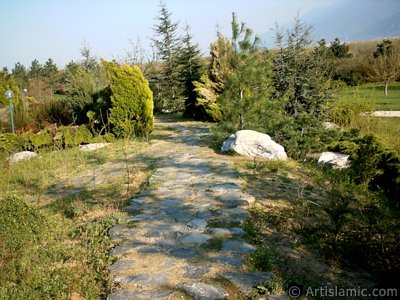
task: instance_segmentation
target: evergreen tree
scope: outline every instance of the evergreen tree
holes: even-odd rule
[[[42,66],[37,59],[36,59],[32,61],[31,64],[29,71],[29,77],[32,78],[37,78],[41,77],[42,71]]]
[[[185,99],[185,116],[190,117],[194,117],[196,118],[198,114],[198,110],[196,106],[196,102],[197,94],[195,90],[194,82],[200,80],[202,67],[200,59],[200,52],[198,44],[194,44],[192,40],[192,36],[188,25],[186,25],[185,30],[185,34],[182,38],[182,47],[179,53],[178,59],[179,65],[179,78],[181,82],[183,89],[183,95]]]
[[[137,66],[119,65],[109,62],[101,61],[106,70],[107,76],[110,82],[111,100],[112,106],[110,110],[110,121],[113,126],[113,131],[117,137],[128,138],[138,136],[148,136],[152,130],[153,126],[153,97],[148,82],[144,78],[141,71]]]
[[[267,120],[271,121],[276,115],[276,109],[274,109],[274,103],[270,100],[272,71],[271,62],[267,51],[259,48],[259,39],[253,36],[252,32],[243,22],[240,26],[234,13],[232,16],[232,53],[230,61],[231,71],[227,73],[227,79],[225,83],[223,92],[218,101],[223,114],[221,125],[231,132],[237,130],[248,129],[263,130],[265,126],[264,122]]]
[[[166,3],[160,1],[160,8],[159,15],[155,18],[158,22],[154,28],[154,32],[157,38],[152,39],[159,57],[163,63],[161,73],[158,79],[159,84],[158,93],[156,101],[161,103],[156,105],[166,111],[182,111],[184,108],[184,100],[183,100],[181,83],[179,79],[179,68],[178,55],[180,48],[180,41],[177,35],[178,23],[174,23],[171,19],[171,14],[167,8]]]
[[[230,40],[218,32],[217,35],[218,36],[217,41],[211,44],[209,67],[207,74],[202,76],[199,81],[194,82],[197,94],[196,104],[197,110],[197,117],[200,119],[206,119],[214,122],[222,120],[222,115],[221,110],[217,102],[217,99],[224,89],[224,87],[229,75],[232,71],[232,59],[233,53]]]
[[[25,66],[19,62],[17,62],[12,70],[12,75],[14,76],[16,83],[20,89],[26,88],[28,85],[28,72]]]
[[[294,27],[285,33],[278,29],[276,33],[276,41],[278,50],[274,57],[273,64],[274,73],[273,80],[274,91],[273,100],[283,104],[286,122],[281,123],[281,127],[276,128],[274,134],[276,141],[285,146],[288,155],[294,158],[304,159],[310,153],[322,150],[328,136],[324,130],[322,124],[326,117],[328,104],[332,97],[330,80],[331,70],[329,66],[329,58],[326,45],[322,42],[314,51],[309,51],[309,47],[312,43],[311,34],[312,27],[300,22],[299,18],[296,18]]]

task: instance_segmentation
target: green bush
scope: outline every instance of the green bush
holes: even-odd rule
[[[18,152],[24,150],[27,146],[27,145],[26,141],[22,138],[13,134],[3,133],[4,134],[0,134],[0,153],[2,152],[6,154],[9,154],[14,152]]]
[[[53,145],[53,137],[46,129],[36,134],[31,136],[30,141],[30,142],[35,149],[46,147],[49,147]]]
[[[122,138],[141,136],[147,137],[152,130],[154,121],[153,116],[153,97],[148,82],[144,78],[140,69],[136,66],[131,67],[127,65],[118,65],[114,63],[103,61],[110,83],[110,87],[112,95],[111,100],[112,106],[110,116],[110,121],[113,126],[113,132],[117,137]]]

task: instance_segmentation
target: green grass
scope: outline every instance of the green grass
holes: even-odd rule
[[[0,299],[102,299],[113,287],[108,267],[114,259],[107,253],[114,243],[108,239],[108,230],[123,219],[124,213],[119,209],[137,192],[146,181],[151,171],[149,166],[144,162],[137,164],[139,152],[147,147],[147,143],[139,142],[119,141],[106,148],[89,153],[80,152],[77,148],[51,153],[42,153],[40,158],[24,161],[11,165],[3,161],[0,166]],[[94,173],[98,178],[109,175],[104,171],[110,168],[110,164],[124,166],[121,172],[95,185],[88,182],[83,184],[81,178]]]
[[[395,83],[390,83],[387,96],[384,95],[384,85],[382,84],[373,83],[345,89],[344,91],[344,95],[357,95],[363,100],[374,105],[376,110],[400,110],[400,81]]]

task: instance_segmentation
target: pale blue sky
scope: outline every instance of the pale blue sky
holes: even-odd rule
[[[0,0],[0,67],[6,66],[11,70],[16,62],[20,62],[28,68],[33,59],[38,59],[40,63],[44,63],[49,57],[53,59],[61,69],[70,61],[80,59],[79,50],[85,40],[95,55],[106,59],[119,58],[124,55],[124,49],[130,49],[130,40],[135,40],[139,37],[145,48],[153,34],[154,19],[158,13],[160,0]],[[283,24],[293,19],[297,13],[304,14],[313,9],[336,4],[338,0],[205,0],[198,1],[192,0],[166,0],[167,6],[172,13],[173,20],[180,21],[181,28],[187,21],[191,28],[194,40],[199,43],[204,54],[208,54],[208,46],[215,39],[216,23],[220,25],[223,33],[230,36],[230,27],[231,15],[233,11],[237,13],[240,21],[243,21],[258,34],[262,35],[269,31],[276,23]]]

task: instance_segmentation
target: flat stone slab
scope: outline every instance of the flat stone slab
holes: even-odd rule
[[[230,295],[222,288],[203,283],[183,283],[185,284],[180,284],[179,287],[180,288],[185,292],[197,300],[212,300],[225,299]]]
[[[212,257],[211,256],[210,261],[223,263],[224,264],[239,268],[244,262],[244,260],[242,257],[236,256],[215,256],[217,257]]]
[[[220,236],[229,235],[231,234],[231,231],[229,229],[223,228],[210,228],[209,227],[208,232],[214,235]]]
[[[210,267],[207,265],[198,265],[190,264],[185,268],[186,272],[184,275],[187,278],[194,279],[198,279],[202,277],[202,276],[206,274],[210,271]]]
[[[182,208],[169,207],[162,210],[164,211],[170,216],[176,220],[176,222],[187,222],[193,218],[193,216],[191,212]]]
[[[117,261],[109,267],[109,270],[112,272],[119,272],[130,268],[134,263],[134,261],[132,260],[121,260]]]
[[[224,241],[223,244],[221,251],[226,252],[238,253],[243,254],[248,254],[253,252],[257,249],[254,246],[247,243],[243,241],[237,240],[227,240],[229,241]]]
[[[204,231],[204,230],[207,226],[208,223],[207,222],[205,219],[193,219],[186,224],[189,228]]]
[[[253,288],[262,283],[268,280],[273,280],[273,274],[269,272],[249,272],[245,273],[241,272],[226,272],[219,275],[223,278],[229,281],[239,288],[243,293],[248,294],[252,292]]]
[[[196,252],[195,250],[188,248],[178,248],[169,252],[169,254],[175,257],[182,259],[190,259],[195,257],[198,256],[197,250]]]
[[[238,215],[247,216],[248,214],[249,213],[245,210],[235,207],[237,208],[232,208],[220,210],[217,211],[218,214],[225,215]]]
[[[127,291],[121,290],[123,291],[117,291],[109,295],[108,294],[107,300],[148,300],[150,299],[155,300],[159,300],[166,299],[173,293],[169,291],[156,290],[158,291]]]
[[[241,187],[234,183],[226,183],[224,184],[218,184],[209,188],[210,191],[218,193],[226,193],[234,191],[240,192],[241,191]]]
[[[223,205],[226,207],[230,208],[234,208],[240,206],[249,206],[249,202],[245,200],[226,200],[228,201],[223,201]]]
[[[168,275],[166,274],[141,274],[139,275],[131,276],[127,276],[125,280],[120,283],[132,284],[136,284],[142,286],[159,286],[168,285],[169,283]]]
[[[176,199],[167,199],[165,200],[164,200],[157,202],[158,205],[168,207],[178,207],[182,205],[182,200]]]
[[[181,242],[185,244],[194,244],[198,245],[207,243],[211,237],[211,236],[206,234],[198,233],[194,232],[196,233],[191,233],[182,238]]]

